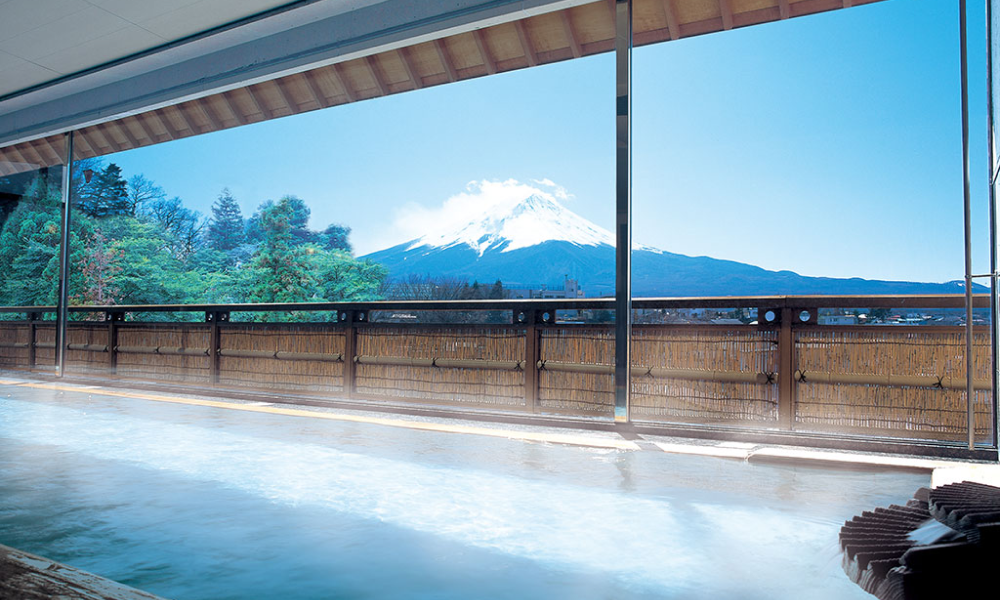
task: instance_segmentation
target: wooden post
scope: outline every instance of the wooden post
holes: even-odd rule
[[[224,320],[228,320],[228,313],[212,312],[206,312],[206,319],[210,324],[209,356],[210,358],[210,383],[217,386],[220,376],[220,360],[221,340],[220,321]]]
[[[115,375],[117,370],[117,353],[116,348],[118,344],[118,322],[123,318],[123,313],[113,312],[107,312],[106,316],[108,327],[107,341],[108,351],[108,370],[110,375]]]
[[[525,320],[525,352],[523,369],[525,381],[525,410],[533,413],[538,411],[538,398],[539,376],[537,364],[540,358],[540,330],[537,326],[538,318],[537,311],[531,310],[521,311],[515,310],[515,321],[519,313],[523,313]]]
[[[29,326],[29,341],[28,364],[29,370],[33,370],[36,365],[36,342],[37,322],[39,318],[39,313],[29,312],[28,314]]]
[[[782,308],[780,312],[780,322],[778,352],[778,379],[779,389],[778,412],[779,428],[793,430],[795,396],[794,377],[794,338],[792,329],[793,319],[793,310],[789,308]]]
[[[355,311],[344,311],[340,315],[344,331],[345,339],[343,357],[343,393],[346,398],[354,397],[356,390],[356,364],[355,360],[356,356],[357,331],[355,323],[358,316]]]

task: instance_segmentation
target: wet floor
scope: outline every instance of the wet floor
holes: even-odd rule
[[[154,402],[89,393],[0,386],[0,543],[51,558],[172,599],[263,598],[616,598],[738,599],[867,598],[841,571],[836,536],[842,521],[875,506],[906,501],[930,476],[913,473],[762,464],[708,457],[577,447]]]

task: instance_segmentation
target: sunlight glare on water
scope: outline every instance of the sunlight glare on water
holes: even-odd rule
[[[118,561],[113,547],[127,537],[132,565],[125,575],[128,583],[174,598],[218,598],[220,588],[237,597],[267,597],[283,577],[298,577],[303,582],[284,597],[444,597],[705,598],[791,598],[810,586],[810,598],[861,598],[826,554],[848,509],[826,498],[815,512],[792,510],[784,503],[763,504],[757,496],[774,494],[725,480],[755,467],[714,458],[716,487],[733,491],[685,492],[671,472],[683,462],[659,453],[628,453],[534,446],[526,451],[524,442],[406,431],[191,407],[156,407],[156,415],[143,414],[143,402],[37,402],[10,398],[0,401],[0,461],[16,476],[3,484],[7,503],[0,499],[0,541],[84,567]],[[24,500],[47,485],[57,506],[66,490],[87,490],[86,504],[56,518]],[[170,548],[149,549],[172,540],[183,546],[202,539],[204,555],[163,556]],[[219,548],[217,542],[233,536],[245,541],[252,529],[258,542],[250,548]],[[483,452],[480,462],[449,458],[465,445]],[[54,465],[65,460],[89,475],[84,483]],[[433,443],[426,456],[392,439]],[[630,477],[600,481],[611,466],[621,471],[624,458]],[[921,479],[903,475],[899,487],[913,491]],[[309,527],[289,527],[285,520],[309,517]],[[324,561],[341,565],[324,581]],[[263,555],[270,562],[264,570],[250,566]],[[370,449],[364,435],[380,437]],[[162,522],[163,513],[176,515],[168,525]],[[75,537],[87,540],[83,546],[67,542]],[[42,455],[53,465],[47,477]],[[794,476],[782,484],[801,486]],[[73,481],[60,485],[51,475]]]

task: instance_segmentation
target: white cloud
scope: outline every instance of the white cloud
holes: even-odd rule
[[[488,180],[472,181],[467,184],[464,192],[452,196],[436,207],[428,207],[412,202],[394,210],[391,225],[379,238],[380,242],[366,252],[385,248],[435,232],[454,228],[479,219],[490,209],[512,208],[521,201],[534,194],[547,199],[565,200],[573,197],[564,188],[548,179],[533,180],[534,185],[523,183],[513,179],[504,181]]]

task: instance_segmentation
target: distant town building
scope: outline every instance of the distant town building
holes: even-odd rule
[[[585,293],[581,288],[578,280],[565,276],[562,289],[548,289],[547,284],[542,284],[536,287],[532,286],[521,288],[514,288],[510,289],[511,298],[518,299],[552,299],[575,298],[581,298],[585,297]]]

